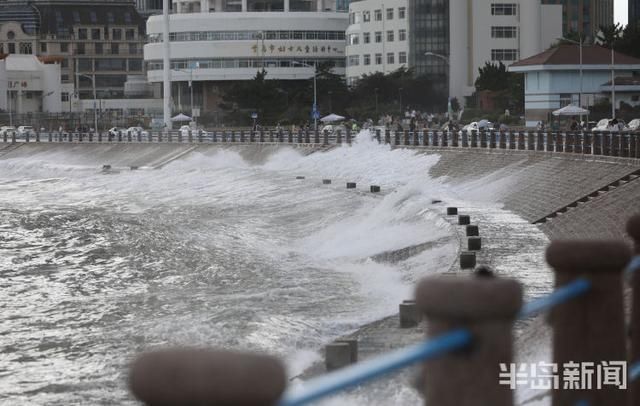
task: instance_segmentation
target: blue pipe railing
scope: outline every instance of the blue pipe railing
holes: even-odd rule
[[[472,343],[472,335],[467,329],[457,329],[431,340],[372,359],[311,380],[301,387],[287,391],[277,406],[300,406],[358,385],[403,368],[467,346]],[[556,289],[547,295],[529,302],[523,305],[517,319],[523,319],[547,310],[587,293],[592,287],[591,282],[585,278],[578,278],[572,282]],[[640,270],[640,255],[633,257],[625,270],[628,275]],[[630,366],[629,382],[640,377],[640,360]]]

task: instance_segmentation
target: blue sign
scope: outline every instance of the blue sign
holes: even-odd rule
[[[251,118],[253,119],[257,119],[258,115],[256,112],[254,112],[251,114]]]
[[[312,118],[317,119],[321,118],[320,117],[320,113],[317,111],[313,111],[312,116]]]

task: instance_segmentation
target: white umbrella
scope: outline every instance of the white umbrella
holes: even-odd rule
[[[186,121],[190,121],[192,120],[191,117],[184,115],[186,114],[181,113],[170,119],[175,122]]]
[[[345,119],[345,117],[337,115],[332,113],[333,114],[331,114],[320,119],[321,122],[333,122],[340,121]]]
[[[553,111],[552,115],[557,116],[562,116],[560,115],[570,116],[587,115],[589,114],[589,110],[584,109],[580,107],[573,105],[570,104],[560,109]]]

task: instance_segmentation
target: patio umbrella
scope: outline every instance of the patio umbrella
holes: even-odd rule
[[[584,109],[580,107],[573,105],[570,104],[560,109],[554,111],[551,113],[555,116],[562,116],[560,115],[569,116],[589,115],[589,110]]]
[[[320,119],[321,122],[333,122],[340,121],[345,119],[345,117],[338,115],[331,113],[333,114],[331,114]]]
[[[192,120],[191,117],[184,115],[186,114],[181,113],[170,119],[174,122],[186,121],[190,121]]]

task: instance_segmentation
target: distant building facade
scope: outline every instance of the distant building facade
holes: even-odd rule
[[[614,24],[614,0],[542,0],[544,4],[561,4],[563,7],[563,31],[565,35],[571,32],[579,33],[583,34],[587,37],[593,39],[599,30],[600,26],[609,26]],[[629,0],[630,4],[634,2],[638,3],[638,0]]]
[[[558,5],[542,5],[539,0],[513,0],[508,3],[497,2],[493,0],[456,1],[442,0],[364,0],[350,4],[350,24],[347,30],[347,61],[346,74],[348,83],[353,83],[364,74],[378,72],[390,72],[402,66],[412,68],[417,75],[428,74],[441,90],[462,101],[474,92],[474,83],[478,75],[478,69],[487,62],[508,64],[521,58],[539,53],[550,46],[562,33],[562,7]]]
[[[639,24],[640,24],[640,0],[628,0],[629,4],[628,5],[628,23]]]
[[[525,117],[527,126],[531,127],[536,125],[538,121],[548,121],[551,112],[567,105],[572,104],[588,108],[601,98],[610,99],[611,83],[611,50],[596,45],[583,47],[582,81],[580,77],[580,67],[579,45],[562,45],[509,65],[508,71],[525,74]],[[621,101],[635,105],[638,100],[633,100],[638,87],[637,75],[640,71],[640,59],[635,58],[616,52],[614,56],[615,60],[616,90],[620,85],[620,94],[616,96],[616,108],[620,108]]]
[[[128,75],[143,75],[143,46],[146,41],[144,21],[136,10],[133,2],[124,0],[109,0],[105,1],[75,0],[54,1],[36,0],[28,3],[21,1],[8,1],[0,3],[0,54],[34,55],[44,62],[59,63],[61,87],[60,99],[67,112],[80,108],[80,99],[93,99],[93,79],[99,99],[120,99],[125,97],[124,90]]]
[[[313,78],[315,65],[327,62],[333,63],[335,73],[343,75],[345,70],[345,31],[348,25],[348,1],[342,0],[174,0],[173,5],[175,12],[170,17],[170,43],[172,96],[174,108],[181,110],[190,104],[191,91],[193,91],[194,105],[204,112],[212,112],[217,109],[222,96],[221,82],[252,80],[260,69],[266,69],[268,79],[293,80],[307,80]],[[159,91],[163,80],[163,16],[151,16],[147,23],[149,42],[144,48],[148,79]]]

